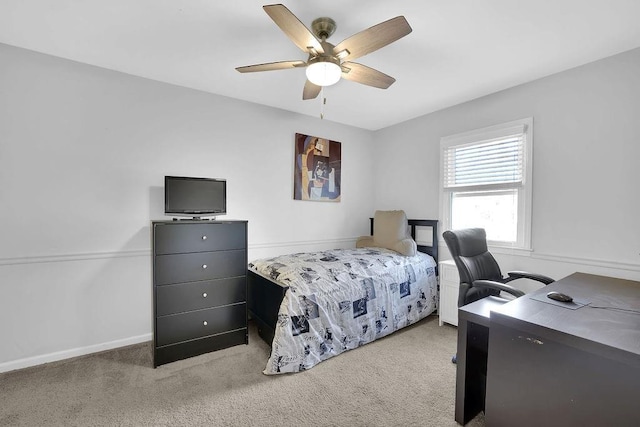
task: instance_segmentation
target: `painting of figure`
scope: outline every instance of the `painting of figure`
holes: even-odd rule
[[[294,200],[339,202],[341,193],[341,143],[313,136],[296,133],[295,138],[294,190]]]

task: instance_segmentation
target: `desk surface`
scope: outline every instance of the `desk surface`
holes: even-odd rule
[[[525,326],[528,331],[552,339],[561,340],[570,345],[581,347],[589,346],[589,351],[594,351],[606,356],[625,359],[634,364],[640,364],[640,282],[582,273],[575,273],[569,276],[501,306],[492,308],[491,321],[505,324],[514,320]],[[587,305],[575,309],[563,308],[560,303],[550,300],[544,302],[549,291],[558,291],[569,295]]]

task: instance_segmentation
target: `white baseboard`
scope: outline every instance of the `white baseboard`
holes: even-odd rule
[[[152,333],[146,334],[99,344],[41,355],[17,360],[3,363],[0,363],[0,373],[36,366],[43,364],[104,351],[150,341],[152,338]]]

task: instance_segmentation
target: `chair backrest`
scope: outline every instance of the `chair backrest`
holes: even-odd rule
[[[412,256],[416,254],[416,244],[409,233],[407,216],[403,210],[397,210],[385,211],[377,210],[374,215],[373,235],[374,245],[380,247],[391,249],[407,256]]]
[[[458,302],[458,307],[491,295],[498,295],[500,291],[475,288],[472,285],[475,280],[491,280],[503,282],[502,274],[495,259],[488,250],[485,230],[481,228],[472,228],[444,232],[443,237],[456,264],[460,278],[460,288]]]

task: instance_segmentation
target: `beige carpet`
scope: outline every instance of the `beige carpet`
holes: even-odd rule
[[[262,374],[270,349],[257,335],[252,325],[248,344],[153,368],[151,358],[151,343],[143,344],[13,372],[0,374],[0,426],[328,426],[454,426],[455,366],[449,361],[456,348],[456,329],[446,325],[439,328],[437,317],[431,316],[417,324],[377,341],[328,360],[303,373],[272,376]],[[484,420],[481,414],[469,426],[484,426]]]

